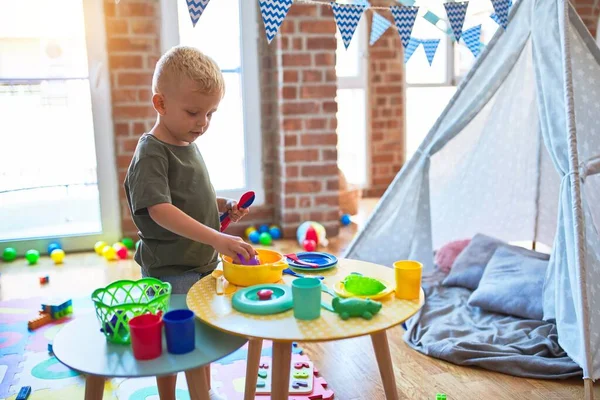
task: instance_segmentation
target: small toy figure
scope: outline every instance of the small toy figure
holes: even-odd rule
[[[346,320],[351,317],[360,317],[369,320],[382,309],[382,303],[370,299],[352,298],[343,299],[335,296],[332,301],[332,306],[335,312],[339,314],[342,319]]]

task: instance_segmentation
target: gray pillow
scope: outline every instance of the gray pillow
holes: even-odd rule
[[[468,305],[480,308],[487,311],[511,315],[528,319],[543,320],[543,288],[548,264],[548,260],[530,256],[506,247],[500,246],[493,255],[486,267],[478,287],[469,297]]]
[[[476,234],[472,239],[468,246],[458,255],[453,264],[449,274],[442,283],[443,286],[458,286],[473,290],[477,289],[478,286],[487,264],[496,250],[500,246],[511,249],[521,254],[541,259],[549,259],[548,255],[516,246],[512,246],[501,240],[481,234]]]

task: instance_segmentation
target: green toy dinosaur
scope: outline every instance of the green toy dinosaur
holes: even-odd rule
[[[343,299],[335,296],[332,300],[332,304],[334,312],[338,313],[343,320],[346,320],[351,317],[360,317],[369,320],[382,309],[382,303],[370,299],[350,298]]]

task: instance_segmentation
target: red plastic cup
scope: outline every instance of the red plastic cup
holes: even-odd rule
[[[150,360],[159,357],[162,353],[162,320],[161,316],[152,314],[142,314],[129,320],[131,343],[134,357],[138,360]]]

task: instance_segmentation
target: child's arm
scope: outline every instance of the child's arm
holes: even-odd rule
[[[245,259],[249,259],[257,254],[253,247],[245,242],[240,238],[219,232],[195,220],[170,203],[160,203],[147,208],[151,218],[162,227],[188,239],[207,244],[213,247],[218,252],[236,259],[238,254],[242,255]]]

